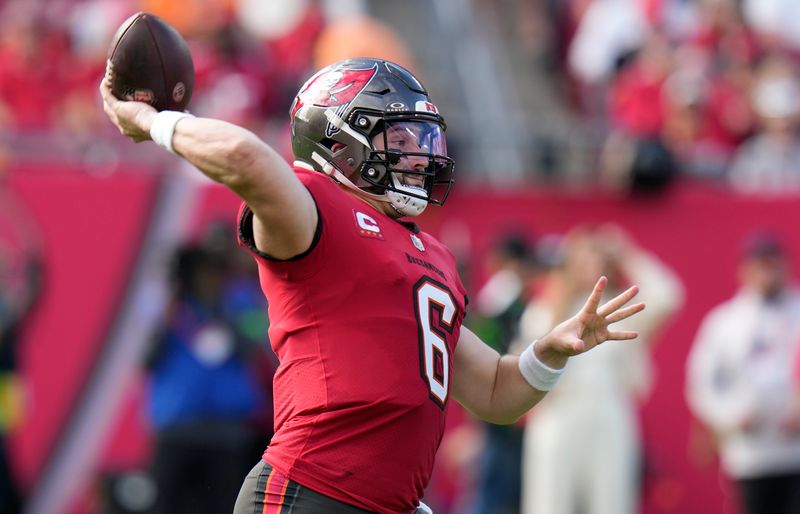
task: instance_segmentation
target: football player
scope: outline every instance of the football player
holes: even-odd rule
[[[521,356],[499,355],[461,324],[468,301],[452,255],[441,243],[406,219],[419,215],[429,204],[443,205],[453,182],[453,160],[447,156],[444,121],[422,85],[410,72],[391,62],[363,58],[343,60],[320,71],[302,87],[290,109],[294,163],[290,166],[271,148],[249,131],[223,121],[195,117],[185,112],[155,111],[149,104],[118,101],[109,90],[111,68],[100,87],[106,113],[123,134],[135,141],[151,140],[189,161],[207,176],[229,188],[243,200],[238,219],[238,239],[258,263],[262,288],[269,301],[270,340],[281,362],[274,379],[275,435],[259,463],[246,478],[233,512],[240,514],[255,512],[307,514],[358,513],[407,514],[426,511],[419,503],[430,476],[451,397],[480,418],[497,423],[513,423],[552,389],[568,359],[608,340],[630,340],[638,334],[610,329],[609,325],[642,311],[644,304],[625,305],[638,293],[634,286],[600,307],[599,302],[607,281],[601,276],[581,311],[532,343]]]

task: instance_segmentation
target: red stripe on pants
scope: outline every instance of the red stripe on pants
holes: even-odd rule
[[[287,477],[273,469],[270,474],[265,487],[264,504],[262,514],[281,514],[285,498],[285,494],[289,481]]]

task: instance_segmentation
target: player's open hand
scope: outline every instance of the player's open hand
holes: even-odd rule
[[[121,101],[114,96],[111,91],[111,79],[113,71],[110,63],[108,63],[106,73],[100,85],[100,93],[103,100],[104,110],[110,119],[122,134],[130,138],[135,142],[150,140],[150,127],[157,113],[156,109],[147,103],[134,101]]]
[[[557,369],[564,366],[568,357],[581,354],[608,340],[630,340],[637,337],[639,333],[632,331],[610,330],[609,326],[614,323],[626,319],[643,310],[646,306],[642,303],[625,306],[638,292],[638,287],[633,286],[601,306],[599,305],[602,294],[608,282],[606,277],[601,277],[595,285],[593,290],[582,309],[574,316],[558,325],[538,341],[535,348],[537,356],[544,363]]]

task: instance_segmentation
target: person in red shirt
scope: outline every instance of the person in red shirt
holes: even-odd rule
[[[358,513],[403,514],[429,512],[420,501],[432,469],[451,397],[483,420],[511,424],[547,394],[570,357],[585,352],[607,340],[635,339],[636,332],[610,330],[609,325],[638,313],[644,304],[625,305],[638,293],[635,286],[600,307],[599,301],[608,280],[601,276],[582,310],[531,345],[521,356],[499,355],[461,324],[468,301],[452,254],[437,240],[403,218],[417,216],[430,204],[443,205],[453,181],[453,161],[447,156],[444,121],[422,84],[408,71],[389,61],[362,58],[345,60],[321,70],[302,87],[290,110],[295,163],[292,167],[248,130],[224,122],[171,111],[157,112],[148,104],[118,101],[109,90],[111,68],[100,87],[106,113],[119,130],[134,141],[150,140],[183,157],[212,179],[227,186],[244,200],[239,215],[239,241],[258,261],[261,286],[269,301],[270,341],[281,362],[274,379],[275,434],[262,459],[244,481],[234,513]]]

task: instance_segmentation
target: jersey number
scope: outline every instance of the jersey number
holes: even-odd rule
[[[450,356],[445,332],[452,333],[454,320],[457,312],[457,305],[450,290],[442,284],[424,276],[414,287],[414,293],[415,313],[419,331],[420,371],[422,378],[428,386],[430,397],[441,409],[446,405],[449,388],[449,380]]]

